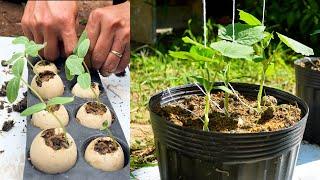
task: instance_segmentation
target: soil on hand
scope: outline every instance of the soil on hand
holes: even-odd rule
[[[56,74],[54,72],[50,71],[46,71],[39,73],[37,77],[36,78],[36,82],[39,87],[41,87],[43,82],[47,82],[51,79],[53,79]]]
[[[105,114],[107,111],[107,110],[106,106],[97,102],[88,102],[85,107],[85,109],[88,114],[101,115]]]
[[[119,145],[115,142],[112,140],[98,140],[94,146],[94,151],[95,151],[102,155],[106,155],[105,154],[114,152],[118,149]]]
[[[311,69],[316,71],[320,71],[320,59],[316,59],[318,60],[312,60],[312,62],[309,61],[305,62],[301,62],[299,65],[302,67]]]
[[[58,105],[53,105],[48,107],[48,112],[52,113],[58,111],[60,108],[60,104],[56,104]]]
[[[229,116],[228,118],[222,110],[218,109],[215,105],[211,104],[209,116],[210,121],[209,126],[210,131],[232,133],[242,133],[265,132],[274,131],[289,127],[293,125],[301,119],[301,110],[296,105],[284,104],[271,103],[276,99],[273,97],[264,99],[270,99],[270,101],[263,102],[261,111],[257,113],[256,106],[256,99],[248,97],[229,95]],[[202,130],[203,126],[202,120],[204,119],[204,110],[205,102],[203,96],[189,96],[178,102],[167,105],[160,109],[160,113],[170,121],[175,124],[186,127]],[[218,103],[223,110],[224,102],[224,92],[219,92],[211,95],[212,100]]]
[[[6,82],[1,86],[0,93],[0,97],[5,97],[6,95],[6,89],[8,82]]]
[[[51,128],[53,129],[48,129],[44,131],[41,135],[41,137],[45,139],[45,144],[55,150],[59,150],[63,148],[67,149],[69,147],[69,143],[66,138],[64,134],[63,133],[57,134],[55,133],[55,129]]]
[[[2,131],[8,132],[9,131],[13,128],[14,124],[14,121],[12,120],[7,120],[9,121],[5,121],[2,127]]]

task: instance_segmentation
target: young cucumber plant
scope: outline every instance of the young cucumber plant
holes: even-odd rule
[[[94,94],[97,101],[100,102],[98,95],[95,92],[91,86],[91,77],[89,69],[84,60],[84,58],[86,55],[89,49],[90,45],[90,41],[88,38],[86,31],[83,31],[75,48],[72,55],[69,56],[66,61],[65,65],[65,69],[66,77],[69,81],[72,80],[77,74],[77,82],[80,86],[81,88],[86,89],[91,88],[91,89]]]
[[[277,44],[276,48],[272,49],[270,45],[271,40],[274,39],[273,32],[269,33],[271,32],[264,31],[264,38],[260,41],[259,41],[254,44],[255,50],[255,54],[252,58],[252,60],[258,63],[262,63],[262,71],[260,74],[260,86],[257,99],[257,108],[260,113],[261,109],[261,106],[263,90],[264,85],[266,77],[266,73],[270,64],[274,62],[276,54],[280,51],[281,43],[283,43],[293,50],[294,52],[307,56],[314,55],[313,49],[310,48],[304,45],[299,42],[288,37],[277,32],[276,33],[278,37],[280,40]],[[250,14],[241,10],[239,10],[239,12],[240,20],[244,21],[247,25],[255,27],[259,27],[263,25],[262,24],[257,18]],[[243,32],[244,31],[240,31],[239,33]],[[266,53],[266,52],[270,52],[271,53]]]
[[[13,40],[13,44],[24,44],[25,48],[24,52],[19,53],[15,53],[10,60],[6,61],[7,65],[13,64],[12,67],[12,73],[14,77],[9,81],[6,88],[8,102],[13,103],[17,99],[20,86],[21,82],[29,88],[36,96],[41,102],[34,105],[28,108],[21,112],[21,116],[28,116],[43,110],[46,110],[52,114],[57,120],[63,129],[65,134],[66,132],[65,128],[58,117],[53,113],[49,111],[49,108],[54,105],[61,105],[73,102],[74,98],[72,97],[56,97],[51,99],[46,102],[38,93],[38,92],[31,87],[26,80],[23,79],[23,72],[25,64],[26,59],[33,68],[31,63],[27,59],[28,56],[35,57],[40,57],[38,53],[46,44],[36,44],[32,41],[29,41],[27,37],[22,36]]]

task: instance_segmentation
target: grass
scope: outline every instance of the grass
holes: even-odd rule
[[[154,47],[145,45],[132,51],[131,60],[131,123],[137,125],[149,125],[149,113],[147,107],[148,102],[150,97],[157,92],[175,86],[182,85],[193,82],[189,77],[193,75],[198,75],[202,73],[202,66],[201,64],[184,60],[174,59],[168,55],[168,50],[173,50],[181,48],[175,44],[179,44],[182,35],[173,37],[173,40],[171,35],[170,44],[166,41],[161,41]],[[282,51],[276,54],[276,63],[270,66],[267,72],[266,85],[293,93],[295,88],[295,80],[294,75],[293,60],[299,58],[298,56],[293,56],[290,51],[288,51],[286,47],[282,47]],[[131,143],[131,169],[154,165],[155,161],[155,157],[152,136],[152,132],[149,132],[145,139],[141,138],[135,139],[135,134],[131,133],[132,140]],[[262,69],[262,65],[249,61],[244,60],[232,62],[230,74],[231,82],[242,82],[259,84],[258,74]],[[144,154],[138,152],[144,152],[149,151],[145,157]]]

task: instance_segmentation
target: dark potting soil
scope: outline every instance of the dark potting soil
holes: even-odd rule
[[[5,121],[2,127],[2,131],[8,132],[9,131],[13,128],[14,124],[14,121],[12,120],[7,120],[9,121]]]
[[[4,109],[4,101],[0,101],[0,110]]]
[[[209,117],[210,121],[209,126],[210,131],[232,133],[244,133],[263,132],[274,131],[289,127],[291,126],[301,119],[301,111],[296,105],[284,104],[277,104],[277,100],[273,96],[264,97],[262,103],[261,111],[257,113],[256,106],[256,98],[244,97],[240,95],[236,96],[231,94],[229,97],[229,109],[228,107],[229,117],[226,116],[224,112],[211,103]],[[168,104],[160,109],[162,116],[167,118],[167,120],[177,125],[201,130],[203,129],[203,125],[204,113],[205,102],[203,96],[189,96],[175,103]],[[219,92],[211,95],[211,99],[219,105],[223,110],[224,100],[224,92]]]
[[[300,62],[299,66],[300,65],[302,67],[311,69],[316,71],[320,71],[320,59],[316,59],[318,60],[312,60],[312,64],[310,61],[304,62]]]
[[[43,133],[41,135],[41,137],[45,139],[45,144],[55,150],[61,150],[59,149],[63,148],[67,149],[69,147],[69,143],[65,137],[66,136],[62,133],[58,134],[55,133],[55,129],[53,128],[43,131]]]
[[[43,82],[47,82],[51,79],[55,77],[53,76],[57,75],[53,72],[51,71],[45,71],[40,73],[39,73],[37,77],[36,78],[36,82],[39,87],[41,87]]]
[[[39,62],[38,65],[41,66],[46,66],[51,64],[52,63],[46,60],[43,60]]]
[[[58,103],[57,105],[53,105],[48,107],[48,111],[52,113],[58,111],[60,109],[60,105]]]
[[[13,105],[13,111],[17,112],[21,112],[25,110],[27,107],[27,102],[26,93],[22,94],[24,95],[23,99],[19,102],[18,103]]]
[[[5,82],[1,87],[0,91],[0,95],[1,97],[5,97],[6,95],[6,89],[8,82]]]
[[[99,140],[95,143],[94,148],[94,150],[100,154],[102,155],[106,155],[105,154],[114,152],[118,149],[119,145],[113,141],[111,140]]]
[[[85,107],[86,112],[90,114],[101,115],[102,115],[107,112],[107,110],[106,106],[97,102],[88,102]]]

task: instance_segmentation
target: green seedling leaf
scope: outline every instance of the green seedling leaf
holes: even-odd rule
[[[254,62],[261,62],[265,60],[266,59],[262,56],[258,55],[254,55],[252,59]]]
[[[72,75],[79,75],[85,72],[84,68],[82,64],[83,60],[84,60],[83,58],[79,58],[79,57],[75,55],[71,55],[67,58],[66,63],[67,68],[69,71],[71,76]]]
[[[47,106],[55,105],[59,104],[61,105],[70,103],[74,101],[74,97],[56,97],[51,99],[47,102]]]
[[[23,36],[20,36],[16,38],[11,42],[14,44],[24,44],[25,45],[29,43],[29,39],[27,37]]]
[[[183,37],[182,40],[185,42],[183,43],[191,44],[201,47],[205,48],[204,47],[204,45],[197,42],[186,36],[187,37]]]
[[[320,34],[320,29],[316,30],[311,34],[309,35],[313,36],[319,34]]]
[[[229,94],[233,94],[233,91],[228,88],[229,87],[223,86],[214,86],[213,89],[216,90],[221,90]]]
[[[73,54],[77,54],[77,50],[80,44],[81,43],[86,39],[88,39],[87,32],[85,31],[84,30],[80,37],[78,41],[76,46],[73,51]]]
[[[193,54],[195,54],[205,57],[211,58],[213,57],[215,53],[214,50],[213,50],[210,48],[202,48],[198,46],[193,46],[191,47],[189,52]]]
[[[15,77],[9,81],[6,88],[6,92],[7,98],[10,103],[13,103],[16,99],[18,95],[20,84],[20,77]]]
[[[197,54],[184,51],[180,51],[176,52],[172,51],[169,51],[169,55],[176,58],[181,59],[196,61],[198,61],[203,62],[201,61],[208,62],[212,62],[212,59],[210,58],[205,57]]]
[[[253,26],[245,24],[237,23],[235,25],[235,41],[240,44],[247,45],[252,45],[260,41],[264,38],[264,34],[265,26]],[[233,41],[233,28],[231,23],[230,25],[229,25],[225,27],[220,27],[218,31],[218,34],[219,38],[230,41]]]
[[[103,125],[101,129],[100,130],[102,131],[108,129],[108,124],[109,126],[108,120],[107,120],[103,122]]]
[[[244,21],[246,24],[256,26],[262,25],[262,23],[254,16],[249,13],[246,12],[242,10],[238,10],[239,12],[240,20]]]
[[[70,70],[68,68],[66,64],[65,65],[65,72],[67,80],[71,81],[74,77],[74,75],[71,75]]]
[[[45,103],[39,103],[37,104],[36,104],[24,110],[21,114],[21,116],[28,116],[43,110],[47,108],[45,107],[47,107]]]
[[[219,52],[224,56],[227,57],[236,59],[240,59],[242,58],[246,59],[250,59],[252,54],[255,52],[251,46],[243,45],[233,42],[223,41],[225,40],[221,41],[215,42],[210,45],[210,47]]]
[[[273,33],[265,32],[264,33],[264,37],[262,41],[262,45],[264,49],[265,48],[268,47],[272,39],[274,39]]]
[[[85,73],[83,74],[82,74],[77,77],[77,81],[79,84],[81,88],[86,89],[90,88],[91,84],[91,79],[89,73]]]
[[[21,58],[17,60],[12,67],[12,71],[15,76],[20,77],[21,77],[23,72],[24,66],[24,60]]]
[[[281,41],[284,43],[293,50],[297,53],[299,53],[306,56],[314,55],[313,49],[304,45],[301,43],[295,40],[288,37],[277,32],[277,34]]]
[[[42,44],[37,44],[33,41],[30,41],[30,43],[26,44],[25,51],[26,54],[32,57],[36,57],[38,56],[38,52],[46,46],[46,43]]]
[[[23,58],[24,54],[25,53],[19,52],[21,53],[14,53],[11,58],[12,59],[7,60],[6,63],[7,65],[11,64],[17,60],[21,58]]]
[[[83,58],[84,58],[88,51],[90,46],[90,40],[88,39],[86,39],[82,41],[79,45],[78,50],[77,48],[77,53],[78,57]]]
[[[191,76],[191,78],[195,79],[197,82],[203,86],[206,92],[211,92],[211,91],[213,87],[213,83],[210,82],[210,81],[203,77],[199,76]]]

